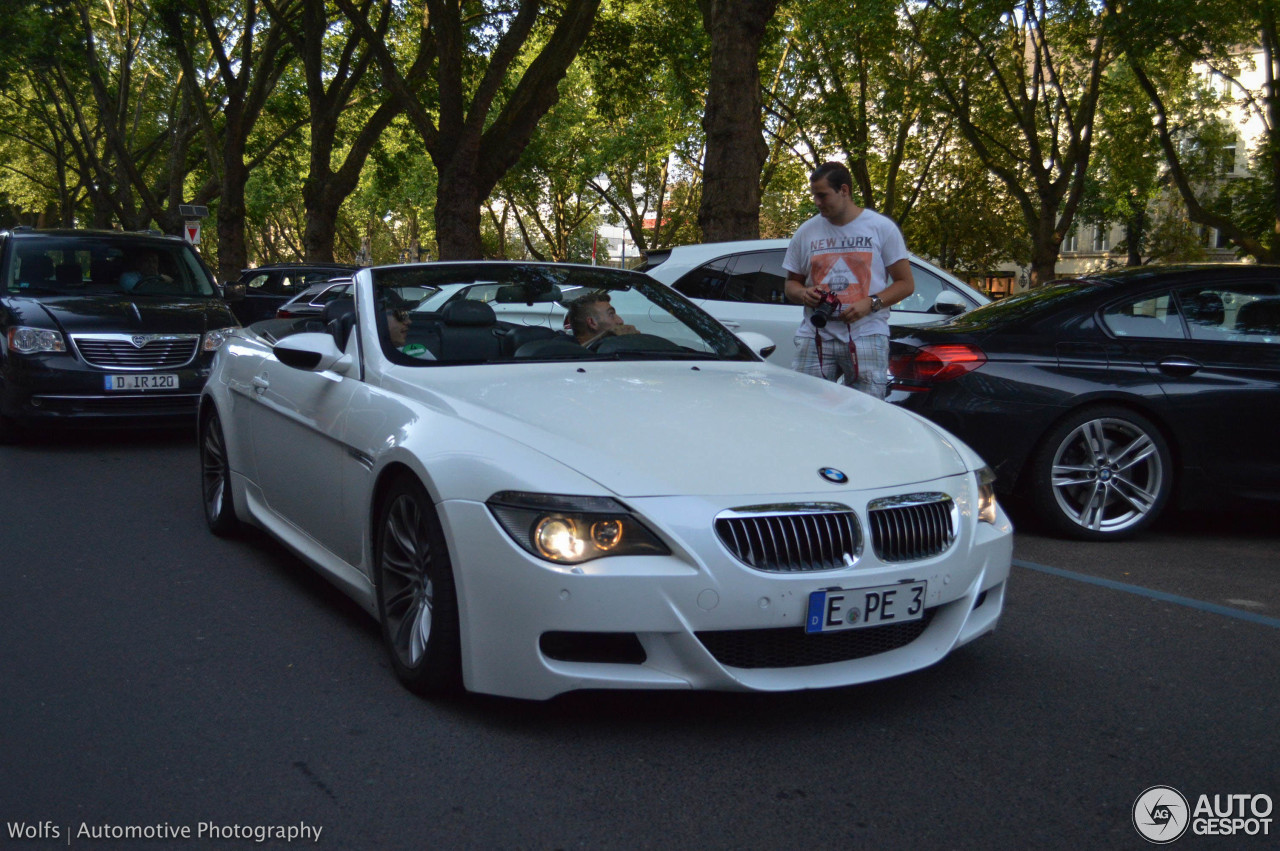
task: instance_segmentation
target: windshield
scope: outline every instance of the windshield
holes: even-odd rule
[[[7,291],[37,298],[74,296],[78,297],[113,296],[126,293],[132,296],[191,297],[215,297],[215,290],[207,272],[194,253],[186,244],[173,240],[139,238],[131,235],[76,235],[13,240],[3,282]]]
[[[756,360],[755,356],[719,322],[669,288],[640,274],[600,268],[508,263],[436,264],[375,269],[372,273],[384,320],[378,324],[384,351],[394,362],[417,365],[558,360],[704,360],[725,359]]]

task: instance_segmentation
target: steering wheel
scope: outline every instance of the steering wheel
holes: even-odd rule
[[[142,276],[134,285],[131,292],[141,294],[153,294],[162,293],[167,290],[171,280],[164,276],[159,274]]]

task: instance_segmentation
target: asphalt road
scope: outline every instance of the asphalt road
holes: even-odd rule
[[[32,445],[0,448],[0,686],[0,834],[11,847],[192,848],[662,848],[1148,848],[1131,823],[1134,800],[1150,786],[1171,785],[1195,804],[1199,795],[1263,794],[1280,801],[1280,532],[1274,517],[1174,515],[1138,542],[1086,546],[1019,532],[1006,613],[1000,629],[924,672],[873,685],[798,694],[582,693],[540,704],[473,696],[433,704],[402,691],[389,671],[374,622],[286,551],[257,533],[229,542],[207,534],[200,511],[194,437],[186,432],[156,435],[51,435]],[[1280,848],[1280,813],[1272,813],[1268,836],[1182,836],[1173,848]],[[291,827],[300,834],[293,842],[254,836]],[[146,828],[158,839],[112,838]]]

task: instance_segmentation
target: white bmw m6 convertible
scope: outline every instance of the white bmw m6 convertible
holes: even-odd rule
[[[997,626],[1011,561],[1012,530],[982,459],[948,433],[913,414],[846,388],[764,363],[771,343],[758,335],[736,336],[681,295],[643,274],[583,266],[479,262],[421,264],[361,270],[354,278],[352,297],[328,304],[323,319],[271,319],[237,331],[221,348],[202,396],[199,421],[204,503],[209,528],[222,536],[249,522],[279,539],[379,619],[394,670],[406,687],[422,694],[458,689],[536,700],[576,689],[713,689],[772,691],[842,686],[885,678],[926,667]],[[608,324],[574,335],[564,319],[579,298],[610,312]]]

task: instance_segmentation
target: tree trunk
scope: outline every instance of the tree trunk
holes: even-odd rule
[[[1034,288],[1040,286],[1056,278],[1056,262],[1059,257],[1062,235],[1056,231],[1056,210],[1051,206],[1042,204],[1037,229],[1036,238],[1033,240],[1029,287]]]
[[[241,272],[247,265],[247,249],[245,237],[245,187],[249,172],[244,166],[242,156],[234,156],[229,153],[224,158],[224,174],[217,215],[218,253],[218,281],[227,282],[238,280]]]
[[[704,26],[711,40],[710,80],[702,125],[706,135],[706,152],[703,173],[703,188],[698,219],[704,242],[759,238],[760,177],[769,152],[763,136],[758,60],[764,31],[780,0],[699,0]]]
[[[479,259],[483,257],[482,241],[480,236],[481,206],[487,194],[480,191],[475,173],[474,161],[459,167],[452,164],[439,172],[435,221],[440,260]]]

